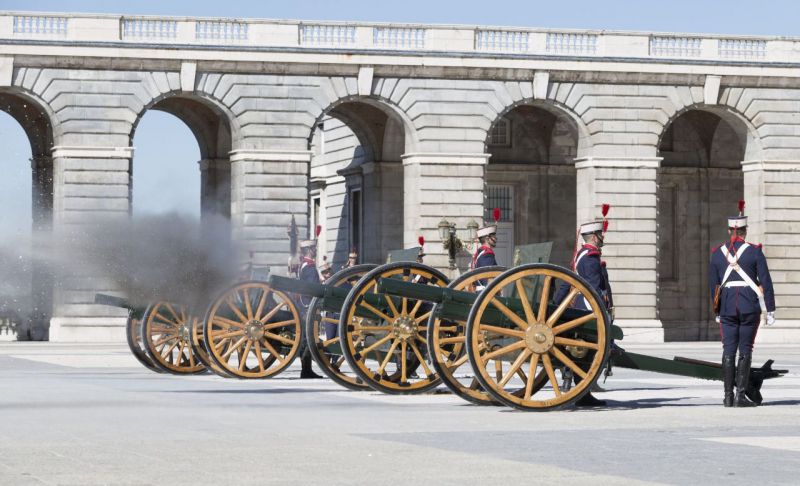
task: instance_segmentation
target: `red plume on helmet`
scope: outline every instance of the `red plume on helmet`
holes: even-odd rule
[[[316,225],[315,232],[315,236],[318,238],[322,230],[322,226],[320,225]]]
[[[424,236],[419,236],[418,238],[418,242],[420,246],[424,246],[425,242],[425,240]]]
[[[494,208],[492,212],[492,215],[495,222],[496,224],[501,218],[501,212],[500,208]]]
[[[739,200],[738,203],[739,216],[743,216],[744,215],[745,201],[746,200]]]
[[[601,212],[603,217],[606,217],[610,209],[610,205],[606,203],[602,204]]]

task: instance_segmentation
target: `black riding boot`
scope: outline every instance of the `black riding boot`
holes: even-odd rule
[[[306,379],[310,379],[323,378],[314,372],[312,368],[312,357],[309,350],[306,348],[301,356],[301,363],[302,367],[301,371],[300,378]]]
[[[749,382],[749,377],[751,362],[751,354],[740,354],[736,376],[736,391],[734,401],[734,407],[755,407],[758,405],[747,398],[746,393],[745,395]]]
[[[735,363],[735,355],[724,355],[722,358],[722,365],[724,389],[724,407],[733,407],[734,403],[734,385],[736,372]]]

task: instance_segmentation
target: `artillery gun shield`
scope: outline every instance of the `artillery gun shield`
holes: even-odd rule
[[[219,295],[210,306],[204,321],[204,333],[210,360],[227,373],[237,378],[265,378],[277,375],[291,365],[299,350],[302,337],[301,320],[297,307],[287,294],[273,289],[264,281],[245,281],[233,285]]]
[[[196,317],[191,315],[186,306],[161,301],[150,305],[143,315],[140,327],[142,339],[147,357],[161,369],[174,374],[196,374],[205,372],[207,368],[197,358],[192,351],[191,344],[191,326]]]
[[[587,282],[571,271],[551,264],[528,264],[508,270],[494,279],[478,297],[470,312],[467,324],[467,350],[471,366],[479,382],[492,397],[505,404],[525,411],[542,411],[567,407],[585,395],[596,381],[608,357],[611,337],[610,318],[600,298]],[[564,379],[565,370],[575,374],[577,383],[568,390],[561,390],[558,374]],[[557,285],[565,285],[568,291],[565,299],[559,303],[550,302]],[[585,299],[590,311],[584,311],[568,308],[577,299]],[[505,363],[500,371],[491,367],[489,363],[498,359]],[[543,372],[547,382],[536,385]]]
[[[398,262],[381,266],[365,274],[352,288],[342,308],[339,324],[339,335],[344,355],[350,366],[362,380],[375,390],[393,394],[422,393],[436,387],[441,380],[437,373],[428,365],[427,332],[427,321],[431,314],[431,304],[423,301],[391,296],[378,292],[378,284],[381,279],[395,278],[444,288],[449,280],[435,268],[412,262]]]
[[[310,353],[317,364],[325,374],[335,382],[349,389],[357,391],[371,389],[353,373],[342,369],[345,359],[342,353],[338,329],[342,300],[327,297],[312,299],[306,315],[306,338]],[[332,276],[325,284],[333,287],[350,288],[365,274],[377,265],[365,264],[346,268],[341,270]],[[336,310],[331,309],[338,304]]]

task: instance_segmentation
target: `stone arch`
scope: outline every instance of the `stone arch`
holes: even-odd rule
[[[736,203],[744,195],[744,177],[741,165],[743,161],[761,156],[762,146],[754,127],[744,116],[729,107],[694,104],[677,111],[669,120],[659,137],[658,154],[661,159],[657,189],[658,290],[657,295],[657,310],[665,330],[665,339],[674,340],[717,340],[719,330],[710,307],[711,298],[707,283],[707,271],[711,247],[726,240],[726,217],[736,212]]]
[[[491,207],[508,205],[499,226],[500,240],[508,239],[504,259],[509,259],[515,245],[546,241],[553,241],[552,262],[569,267],[574,245],[574,227],[577,201],[576,192],[577,176],[574,160],[591,152],[591,146],[588,131],[580,118],[565,106],[555,101],[526,99],[508,106],[493,120],[485,141],[485,150],[490,156],[486,171],[486,220]],[[503,134],[499,123],[506,123],[507,140],[503,140]],[[511,265],[512,261],[504,261],[503,264]]]
[[[694,103],[676,108],[663,125],[658,138],[657,151],[661,147],[669,128],[674,125],[675,120],[691,112],[700,112],[712,114],[729,125],[743,145],[743,160],[759,160],[763,153],[763,143],[753,122],[742,113],[735,108],[727,105],[711,105],[703,103]]]
[[[311,174],[311,224],[322,224],[326,231],[320,239],[320,255],[325,255],[336,265],[344,263],[351,246],[358,249],[361,261],[379,262],[385,260],[387,251],[396,247],[403,236],[403,166],[400,158],[412,147],[416,147],[416,135],[409,119],[393,104],[376,96],[348,96],[336,100],[320,113],[309,136],[309,148],[312,152]],[[365,228],[369,228],[369,234],[365,236]]]
[[[230,153],[236,145],[241,131],[238,120],[225,105],[210,96],[200,93],[188,93],[180,91],[170,91],[154,98],[140,110],[131,128],[129,136],[129,144],[133,147],[133,139],[139,123],[148,110],[156,110],[166,112],[180,119],[192,132],[198,145],[200,153],[199,169],[201,173],[201,215],[205,217],[215,214],[229,217],[231,205],[231,186]]]
[[[31,152],[31,228],[33,233],[44,234],[39,238],[33,238],[31,244],[36,245],[50,238],[45,234],[52,231],[53,211],[53,173],[52,150],[55,144],[56,136],[57,118],[50,106],[33,93],[25,89],[18,87],[0,88],[0,110],[8,114],[20,125],[28,139]],[[22,305],[13,315],[4,316],[18,321],[18,339],[46,340],[48,336],[49,321],[53,310],[53,283],[51,274],[34,259],[30,268],[30,291],[20,296]]]
[[[549,113],[558,120],[569,125],[575,132],[577,136],[576,151],[575,158],[583,158],[591,155],[592,143],[591,136],[587,126],[583,119],[568,106],[561,102],[553,99],[541,100],[530,98],[525,98],[504,107],[502,111],[498,112],[494,120],[492,120],[486,135],[484,146],[488,147],[489,138],[492,130],[497,123],[509,113],[522,106],[527,106],[539,109]]]
[[[339,117],[354,122],[354,129],[362,131],[359,135],[362,140],[369,140],[376,143],[375,137],[370,138],[366,127],[358,125],[358,116],[348,115],[347,110],[336,109],[348,104],[360,103],[380,111],[385,115],[387,120],[392,120],[402,127],[404,139],[404,153],[411,153],[416,151],[419,144],[418,136],[413,122],[399,106],[391,100],[377,95],[348,95],[331,101],[317,116],[308,139],[310,147],[316,126],[326,117],[334,113]]]

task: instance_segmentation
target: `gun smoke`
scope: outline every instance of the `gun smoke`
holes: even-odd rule
[[[242,254],[232,241],[229,221],[221,217],[204,218],[202,222],[174,214],[137,217],[131,219],[102,221],[53,234],[34,234],[29,245],[14,239],[0,243],[0,266],[3,276],[0,280],[0,312],[13,313],[21,317],[31,317],[41,312],[41,299],[37,299],[35,282],[43,280],[49,282],[51,287],[65,294],[85,289],[86,296],[80,300],[90,304],[94,289],[125,296],[134,306],[142,307],[154,301],[161,300],[187,304],[197,312],[203,313],[214,295],[224,286],[240,277],[243,269]]]

